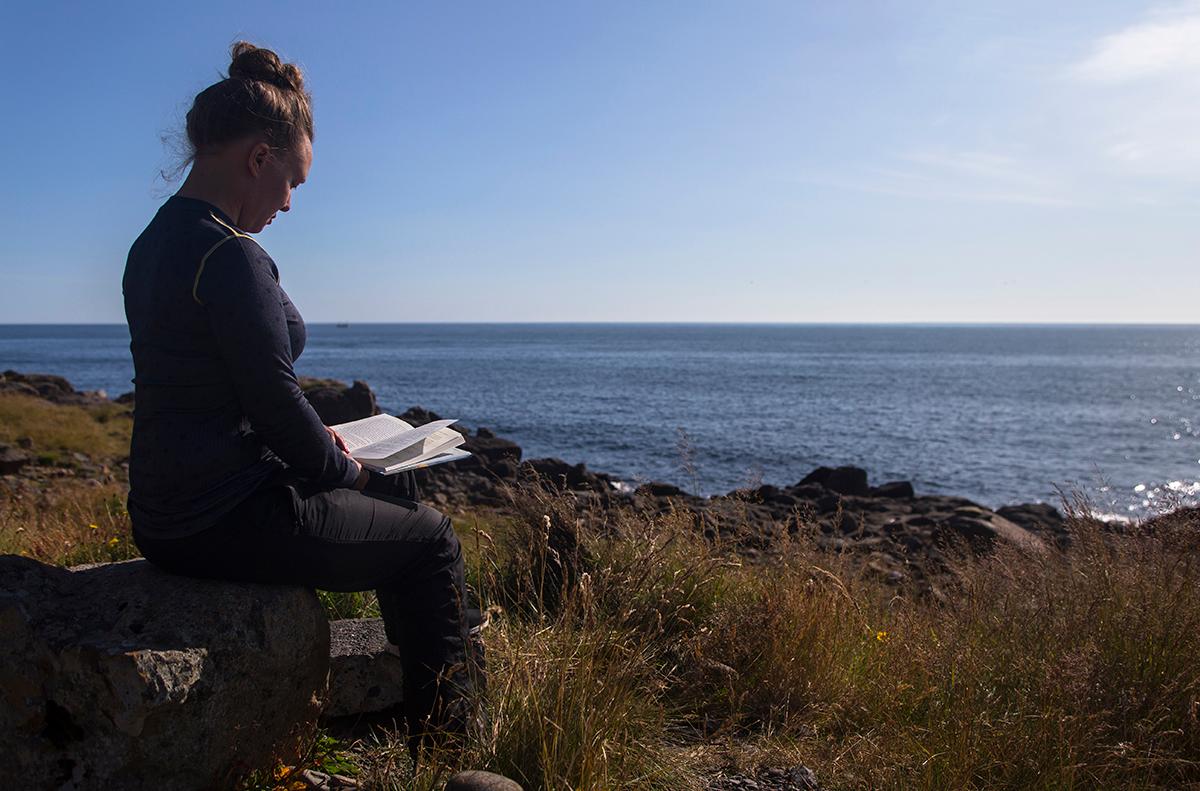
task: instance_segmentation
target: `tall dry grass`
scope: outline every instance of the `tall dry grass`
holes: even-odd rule
[[[477,570],[488,602],[502,610],[489,639],[492,684],[487,696],[494,727],[468,760],[508,773],[534,789],[697,788],[704,760],[681,745],[766,740],[788,745],[789,760],[798,755],[834,788],[1179,788],[1200,782],[1200,568],[1197,518],[1182,513],[1172,522],[1118,534],[1078,513],[1071,518],[1073,546],[1065,553],[1000,546],[987,558],[959,557],[945,598],[901,594],[860,573],[851,559],[822,553],[798,539],[770,566],[745,566],[729,550],[699,537],[692,514],[579,518],[571,498],[534,485],[514,494],[516,516]],[[433,763],[425,777],[449,770]]]

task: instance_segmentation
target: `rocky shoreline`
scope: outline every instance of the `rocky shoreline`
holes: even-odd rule
[[[987,548],[999,541],[1029,546],[1064,546],[1069,539],[1061,512],[1048,504],[1015,504],[993,510],[961,497],[917,494],[908,481],[891,481],[872,486],[865,471],[855,467],[817,468],[789,486],[764,485],[704,498],[666,482],[647,482],[634,488],[605,473],[556,458],[524,459],[521,446],[483,426],[472,431],[457,425],[474,457],[457,463],[417,472],[423,498],[442,509],[506,508],[510,490],[520,482],[537,479],[573,499],[581,514],[627,509],[646,514],[663,514],[682,508],[695,515],[698,530],[733,541],[742,555],[752,560],[768,557],[780,550],[784,538],[804,533],[823,549],[860,555],[867,569],[892,583],[929,583],[929,577],[944,568],[944,554],[948,545]],[[347,385],[339,381],[302,378],[303,391],[326,424],[336,424],[380,413],[376,397],[364,381]],[[87,406],[111,402],[103,392],[77,392],[64,377],[7,371],[0,375],[0,392],[34,396],[59,404]],[[36,458],[36,449],[0,446],[0,473],[16,474]],[[73,473],[110,481],[119,472],[81,457]],[[436,413],[414,406],[399,416],[416,426],[440,418]],[[35,466],[28,472],[42,476],[59,474]],[[111,401],[132,405],[132,392]]]
[[[472,459],[418,472],[423,498],[450,513],[530,514],[519,499],[530,494],[529,483],[537,481],[557,499],[554,512],[569,519],[572,507],[580,518],[616,521],[615,515],[682,514],[710,539],[727,541],[749,563],[764,562],[787,551],[791,539],[810,541],[820,550],[854,559],[851,573],[860,572],[901,589],[887,601],[938,602],[954,601],[954,555],[961,550],[982,551],[1006,543],[1040,553],[1066,547],[1072,539],[1063,515],[1048,504],[1017,504],[991,510],[965,498],[919,494],[907,480],[871,484],[866,471],[855,467],[820,467],[787,486],[762,485],[704,498],[662,481],[630,487],[612,476],[555,458],[525,459],[520,445],[485,428],[461,429]],[[27,437],[15,437],[8,446],[0,442],[0,494],[21,497],[56,491],[55,478],[110,487],[104,491],[119,493],[127,480],[128,459],[112,455],[121,442],[109,446],[109,456],[38,447]],[[380,690],[397,682],[377,683],[378,674],[390,672],[385,662],[375,661],[381,650],[364,637],[364,623],[335,622],[331,628],[343,645],[331,651],[342,691],[353,693],[343,712],[331,707],[326,716],[366,711],[363,700],[383,706]],[[76,391],[63,377],[7,371],[0,375],[0,394],[14,393],[85,409],[99,422],[130,421],[132,393],[110,400],[105,393]],[[822,787],[805,766],[731,765],[704,774],[706,790],[760,789],[764,791],[814,791]],[[301,381],[309,400],[327,424],[349,421],[381,411],[367,384],[308,379]],[[159,637],[162,628],[149,629],[140,609],[122,604],[113,610],[127,613],[113,629]],[[413,425],[439,418],[428,410],[414,406],[401,415]],[[104,564],[72,570],[99,569],[98,574],[123,574],[142,561],[127,564]],[[166,687],[173,695],[149,701],[155,705],[175,705],[186,683]],[[241,631],[217,621],[210,631],[242,642]],[[89,624],[94,621],[87,609],[69,605],[61,610]],[[33,561],[10,556],[10,568],[30,573]],[[55,419],[82,419],[71,410],[46,410]],[[250,706],[269,705],[268,695],[248,698]],[[96,753],[120,757],[128,750],[119,746]],[[191,662],[192,654],[178,650],[168,658]],[[59,730],[78,723],[58,717]],[[14,657],[33,650],[17,644]],[[65,571],[43,570],[45,574],[64,578]],[[304,719],[290,713],[279,722]],[[332,787],[312,780],[310,788]],[[174,619],[171,623],[191,624],[191,619]],[[283,642],[282,655],[293,654]],[[49,599],[62,598],[56,588]]]
[[[481,426],[473,432],[455,425],[466,437],[464,447],[475,455],[469,460],[417,472],[423,498],[442,508],[505,507],[511,487],[535,478],[573,498],[581,515],[623,508],[646,514],[664,514],[681,508],[695,515],[698,529],[733,542],[741,555],[754,560],[769,557],[785,546],[784,537],[805,533],[823,550],[855,553],[870,571],[895,584],[914,582],[925,587],[946,568],[948,547],[988,548],[999,541],[1031,547],[1064,546],[1070,541],[1063,515],[1051,505],[1038,503],[1014,504],[993,510],[962,497],[917,494],[909,481],[891,481],[871,486],[866,471],[852,466],[816,468],[791,486],[764,485],[709,497],[698,496],[667,482],[648,482],[632,488],[611,475],[555,458],[524,459],[520,445]],[[368,386],[360,381],[349,386],[333,380],[305,381],[309,399],[328,424],[364,417],[380,411]],[[439,414],[414,406],[399,416],[417,426],[439,418]]]

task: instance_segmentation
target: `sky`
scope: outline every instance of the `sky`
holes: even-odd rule
[[[222,76],[233,41],[247,39],[301,65],[315,100],[314,164],[287,213],[256,237],[280,268],[282,285],[308,321],[1031,322],[1196,323],[1200,242],[1200,2],[873,0],[869,2],[518,2],[60,3],[23,1],[0,7],[0,323],[124,322],[120,279],[129,246],[182,181],[161,176],[177,164],[184,116],[195,94]]]

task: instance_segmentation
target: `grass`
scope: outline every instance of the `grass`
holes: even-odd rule
[[[832,789],[1200,789],[1200,516],[1187,509],[1115,533],[1075,507],[1068,514],[1072,540],[1066,552],[1028,550],[1002,545],[984,558],[963,554],[952,562],[940,598],[884,586],[850,556],[817,551],[802,528],[769,565],[746,565],[729,545],[703,538],[694,515],[683,510],[657,517],[617,512],[577,514],[573,498],[533,481],[514,489],[506,514],[457,514],[471,578],[493,617],[486,635],[489,677],[486,705],[493,727],[463,756],[431,756],[414,775],[400,732],[389,728],[349,744],[322,737],[305,761],[356,769],[367,788],[438,789],[450,772],[466,763],[511,775],[529,789],[699,789],[705,776],[723,767],[806,764]],[[43,490],[10,495],[0,514],[0,552],[18,552],[59,564],[131,556],[121,487],[99,487],[68,477]],[[371,614],[372,595],[340,594],[324,597],[332,615]],[[69,449],[91,426],[74,416],[58,447]],[[34,445],[50,444],[55,420],[38,426]]]
[[[816,551],[802,536],[770,568],[745,566],[724,548],[697,537],[692,514],[579,520],[570,502],[536,486],[516,492],[513,530],[483,556],[486,597],[504,612],[489,643],[496,667],[489,703],[496,727],[470,760],[514,776],[529,788],[694,788],[706,755],[685,747],[729,743],[776,745],[776,760],[803,760],[832,788],[961,789],[1179,788],[1200,782],[1200,522],[1192,512],[1117,536],[1083,513],[1071,514],[1072,546],[1067,554],[1002,547],[984,559],[964,554],[954,564],[950,593],[942,599],[898,594],[862,573],[850,559]]]
[[[85,407],[55,404],[32,396],[6,394],[0,396],[0,443],[10,444],[20,437],[29,437],[33,442],[32,452],[41,462],[53,464],[69,462],[73,453],[80,452],[94,458],[114,460],[128,455],[132,424],[129,406],[111,403]]]
[[[138,553],[132,541],[128,515],[125,508],[125,486],[118,484],[94,485],[85,480],[66,478],[56,480],[53,486],[36,491],[9,492],[0,507],[0,554],[18,554],[55,565],[70,566],[88,563],[119,561],[137,557]]]

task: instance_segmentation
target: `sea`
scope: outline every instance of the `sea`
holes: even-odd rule
[[[1144,516],[1200,497],[1200,326],[1019,326],[600,324],[358,324],[310,324],[308,345],[296,366],[298,374],[368,382],[384,410],[396,414],[416,404],[472,427],[485,426],[521,445],[527,457],[553,456],[612,474],[630,485],[657,479],[708,495],[760,483],[792,485],[817,466],[855,465],[866,469],[872,481],[911,480],[918,493],[960,495],[992,507],[1019,502],[1060,502],[1061,497],[1083,498],[1097,511],[1118,519]],[[125,325],[0,325],[0,369],[63,374],[79,389],[102,389],[112,397],[132,389],[133,367]]]

